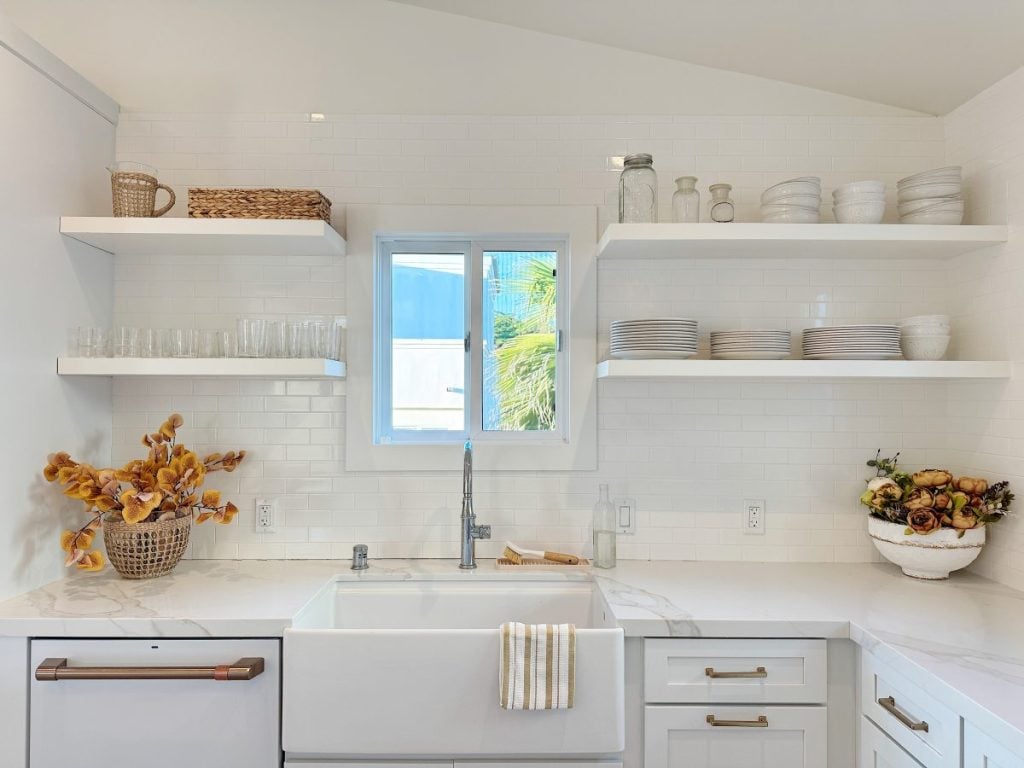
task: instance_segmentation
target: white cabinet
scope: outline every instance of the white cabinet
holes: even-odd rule
[[[922,768],[920,764],[867,718],[861,717],[858,753],[858,768]]]
[[[647,706],[645,712],[645,768],[823,768],[827,761],[827,709],[823,707],[779,706]]]
[[[276,640],[151,640],[33,640],[30,653],[30,765],[34,768],[65,768],[70,765],[101,764],[108,768],[276,768],[281,765],[280,733],[280,643]]]
[[[1014,753],[1007,747],[997,742],[986,734],[975,727],[972,723],[966,722],[964,726],[964,743],[963,768],[1024,768],[1024,755]]]

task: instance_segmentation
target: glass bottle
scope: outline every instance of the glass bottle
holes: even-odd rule
[[[699,221],[699,193],[696,188],[697,178],[692,176],[684,176],[674,179],[678,189],[673,193],[672,201],[673,217],[676,223],[695,223]]]
[[[732,188],[729,184],[720,183],[711,185],[709,189],[711,196],[709,212],[711,221],[725,223],[734,221],[735,211],[734,204],[729,195]]]
[[[593,566],[600,568],[613,568],[616,564],[616,520],[614,508],[610,501],[607,484],[599,484],[599,499],[593,509]]]
[[[653,167],[653,157],[649,154],[630,154],[623,159],[624,167],[619,180],[619,223],[657,223],[657,177]]]

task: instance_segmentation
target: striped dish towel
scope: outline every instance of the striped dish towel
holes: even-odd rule
[[[499,698],[501,708],[508,710],[570,709],[574,706],[575,686],[576,636],[575,626],[571,624],[538,624],[530,625],[509,621],[500,626]]]

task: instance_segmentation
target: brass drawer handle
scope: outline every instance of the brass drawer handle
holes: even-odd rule
[[[880,698],[876,701],[880,706],[893,716],[902,724],[913,731],[919,731],[928,732],[929,728],[928,723],[924,721],[915,722],[905,714],[898,709],[894,697],[886,697]]]
[[[756,720],[718,720],[714,714],[710,714],[706,716],[706,722],[713,727],[743,727],[768,728],[768,718],[764,715],[759,716]]]
[[[264,672],[264,659],[259,657],[247,657],[230,664],[207,667],[168,666],[164,667],[68,667],[66,658],[46,658],[35,671],[35,679],[42,682],[68,680],[200,680],[239,681],[250,680]]]
[[[760,666],[754,671],[726,672],[715,671],[714,667],[705,667],[705,674],[708,678],[717,679],[734,679],[767,678],[767,672],[765,667]]]

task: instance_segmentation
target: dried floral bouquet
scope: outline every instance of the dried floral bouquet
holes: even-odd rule
[[[103,520],[122,520],[128,524],[162,521],[194,514],[196,524],[212,519],[221,524],[229,524],[239,510],[230,501],[222,504],[219,490],[209,490],[199,493],[208,473],[221,470],[232,472],[245,457],[245,451],[211,454],[202,459],[177,441],[177,429],[183,425],[183,417],[173,413],[154,433],[143,435],[142,444],[149,449],[146,458],[132,460],[119,469],[97,469],[90,465],[73,461],[66,452],[51,454],[43,473],[45,480],[60,483],[65,495],[83,502],[90,518],[80,529],[63,531],[60,545],[67,554],[65,565],[88,571],[100,571],[104,566],[103,554],[90,548]]]

